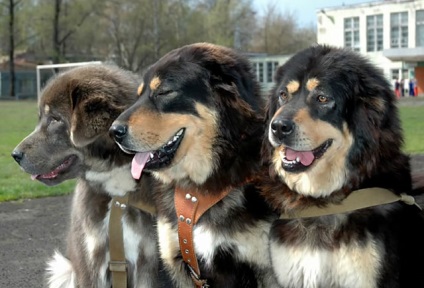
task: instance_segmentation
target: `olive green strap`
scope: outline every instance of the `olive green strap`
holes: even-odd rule
[[[122,216],[123,210],[127,209],[128,205],[128,196],[121,197],[113,197],[112,202],[109,223],[109,255],[110,253],[109,270],[111,271],[112,281],[112,288],[127,288],[127,264],[125,256],[124,244],[123,239]]]
[[[328,204],[327,206],[323,207],[312,206],[292,213],[283,213],[280,215],[280,219],[291,219],[315,217],[349,212],[365,208],[401,201],[409,205],[416,205],[420,210],[421,208],[415,201],[414,197],[403,193],[399,195],[396,194],[390,190],[377,187],[372,188],[367,188],[353,191],[339,204]]]

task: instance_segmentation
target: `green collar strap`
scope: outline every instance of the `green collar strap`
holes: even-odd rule
[[[365,208],[387,204],[401,201],[409,205],[414,205],[422,210],[420,206],[415,201],[414,197],[403,193],[399,195],[396,194],[390,190],[377,187],[367,188],[353,191],[339,204],[330,204],[324,207],[313,206],[291,213],[283,213],[280,215],[280,219],[293,219],[315,217],[337,214],[349,212]]]

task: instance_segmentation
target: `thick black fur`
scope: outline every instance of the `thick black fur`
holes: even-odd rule
[[[184,127],[192,127],[191,121],[204,123],[196,128],[187,128],[179,150],[200,138],[209,141],[210,145],[197,155],[191,145],[184,157],[177,154],[166,167],[156,168],[147,163],[144,169],[149,170],[159,179],[169,179],[162,176],[166,173],[170,179],[158,186],[157,195],[159,240],[162,257],[177,287],[189,287],[193,285],[179,250],[172,250],[170,256],[165,246],[177,247],[177,217],[174,206],[174,188],[179,187],[204,193],[217,193],[232,186],[231,192],[202,216],[194,229],[203,229],[200,235],[208,239],[212,236],[212,244],[222,237],[227,239],[214,248],[213,253],[206,256],[203,250],[213,248],[207,247],[196,249],[198,259],[204,256],[206,261],[199,260],[201,277],[206,279],[210,287],[276,287],[267,253],[267,238],[270,223],[274,216],[270,208],[260,195],[258,188],[249,180],[260,170],[260,149],[263,130],[263,105],[259,92],[259,88],[248,61],[233,50],[219,46],[205,43],[200,43],[185,46],[170,52],[149,68],[145,75],[139,100],[119,117],[112,127],[119,131],[129,131],[125,136],[121,135],[115,139],[124,151],[133,152],[143,152],[156,150],[168,136],[161,135],[174,121],[161,124],[164,118],[171,117],[178,123],[173,129],[174,133]],[[213,161],[212,168],[202,175],[207,176],[200,181],[193,176],[197,169],[190,170],[182,167],[174,173],[167,173],[189,158],[193,165],[203,160],[204,154],[213,155],[208,165]],[[189,135],[191,129],[204,129],[200,127],[212,127],[214,133],[208,134],[201,132],[191,139]],[[144,123],[151,121],[157,125],[153,131]],[[209,112],[216,113],[213,120],[208,120]],[[187,172],[185,177],[176,176],[183,170]],[[147,114],[152,116],[139,121],[140,116]],[[202,247],[200,238],[193,241]],[[154,84],[157,78],[161,79],[159,86]],[[165,139],[148,142],[150,138]],[[250,251],[258,251],[254,256]]]
[[[379,69],[362,56],[350,50],[318,45],[299,52],[278,69],[275,79],[276,83],[270,94],[267,112],[267,126],[262,151],[264,160],[270,167],[270,176],[264,175],[263,194],[271,205],[282,213],[296,212],[311,206],[325,206],[329,203],[339,203],[354,190],[372,187],[384,187],[396,193],[416,194],[421,189],[412,190],[409,157],[402,152],[403,138],[396,100],[390,85]],[[424,287],[424,277],[422,277],[422,262],[424,258],[424,224],[422,212],[415,206],[410,206],[403,203],[397,203],[359,210],[352,213],[292,220],[278,220],[274,222],[271,232],[271,254],[274,260],[273,267],[283,287],[360,287],[362,272],[348,267],[343,267],[354,276],[348,286],[342,285],[346,272],[340,272],[341,268],[319,268],[323,273],[316,277],[299,272],[288,275],[283,273],[284,269],[276,263],[277,258],[286,258],[290,263],[292,254],[281,253],[290,249],[314,249],[327,252],[333,255],[342,247],[364,247],[371,242],[376,243],[376,252],[381,259],[380,264],[372,267],[377,270],[375,278],[367,284],[371,287]],[[295,119],[296,128],[302,125],[296,118],[300,110],[306,111],[311,121],[328,123],[337,130],[342,131],[345,126],[354,139],[346,155],[346,169],[347,173],[342,186],[323,197],[305,195],[289,188],[286,183],[289,172],[283,177],[277,168],[280,162],[275,161],[275,149],[281,149],[275,144],[271,146],[271,123],[277,119]],[[292,79],[301,84],[292,94],[287,91],[287,85]],[[310,91],[306,87],[307,79],[316,78],[320,83]],[[294,269],[305,271],[311,267],[292,264]],[[281,146],[290,146],[292,139],[281,139]],[[322,95],[329,101],[323,104],[316,100]],[[325,135],[327,130],[319,130],[318,134]],[[308,257],[302,251],[300,259]],[[303,173],[308,173],[315,163]],[[319,276],[328,275],[327,280]],[[369,257],[365,254],[359,257]]]

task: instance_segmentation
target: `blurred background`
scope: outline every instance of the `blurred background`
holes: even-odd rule
[[[424,153],[424,107],[422,97],[424,85],[424,1],[402,0],[374,1],[352,0],[324,0],[320,1],[298,0],[130,0],[0,0],[0,201],[63,194],[72,191],[73,181],[52,188],[30,181],[10,156],[12,149],[35,128],[37,120],[36,100],[42,87],[52,75],[70,67],[92,63],[111,63],[140,74],[149,66],[170,50],[189,43],[206,41],[234,48],[248,56],[265,93],[273,85],[274,71],[296,52],[316,43],[345,47],[363,54],[379,67],[393,86],[393,90],[399,99],[401,116],[406,139],[404,150],[412,154]]]

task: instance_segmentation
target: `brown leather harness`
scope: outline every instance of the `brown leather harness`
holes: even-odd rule
[[[187,190],[177,187],[175,190],[175,205],[178,222],[178,234],[180,250],[184,261],[189,269],[191,277],[196,288],[204,288],[209,287],[207,280],[201,278],[200,270],[194,247],[193,232],[194,226],[205,212],[221,200],[230,193],[232,186],[226,189],[217,194],[205,194],[201,193],[197,190]],[[155,208],[142,202],[132,201],[131,201],[127,195],[120,197],[113,197],[112,202],[109,223],[109,249],[110,257],[109,266],[112,276],[112,288],[127,288],[127,263],[126,261],[123,237],[122,220],[123,211],[130,206],[152,214],[156,214]],[[375,187],[354,191],[342,204],[336,205],[331,205],[325,208],[311,207],[294,214],[283,214],[279,217],[283,219],[291,219],[313,217],[347,212],[359,209],[401,201],[411,205],[415,205],[419,207],[412,196],[403,194],[397,195],[389,190]]]
[[[202,279],[198,262],[196,257],[194,245],[193,234],[194,226],[205,212],[229,194],[232,188],[230,187],[217,194],[208,194],[200,193],[197,189],[193,190],[188,190],[177,187],[175,190],[175,207],[178,220],[178,231],[179,245],[183,260],[189,269],[191,277],[196,287],[199,288],[209,287],[206,279]]]

